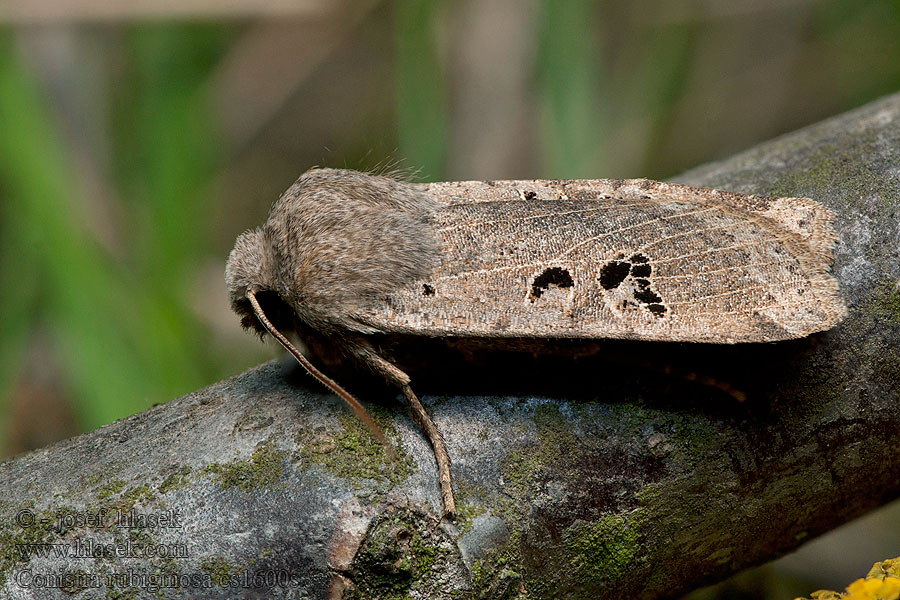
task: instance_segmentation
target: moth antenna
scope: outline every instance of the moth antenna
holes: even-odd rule
[[[256,316],[265,328],[300,364],[311,375],[344,400],[350,407],[356,416],[384,445],[392,458],[397,458],[396,453],[389,443],[383,431],[376,423],[371,415],[359,401],[316,367],[294,347],[292,343],[269,321],[257,300],[253,290],[248,290],[246,296],[252,306]]]

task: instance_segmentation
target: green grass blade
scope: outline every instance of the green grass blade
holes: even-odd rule
[[[601,70],[595,37],[596,25],[594,14],[595,3],[589,0],[544,0],[541,11],[537,71],[542,103],[543,159],[545,176],[564,178],[596,177],[601,148],[609,140],[604,140],[606,108],[599,93]]]
[[[394,4],[395,13],[396,65],[396,80],[398,135],[401,154],[407,158],[410,166],[421,169],[420,173],[425,178],[432,181],[441,179],[445,170],[448,139],[448,113],[444,75],[436,44],[436,26],[442,3],[438,0],[396,0]]]

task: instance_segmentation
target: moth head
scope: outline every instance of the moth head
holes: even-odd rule
[[[294,324],[294,311],[283,300],[275,289],[275,276],[271,248],[267,242],[262,227],[244,232],[239,236],[226,262],[225,279],[231,307],[241,319],[241,324],[244,328],[251,329],[261,336],[267,332],[255,314],[248,297],[248,292],[253,291],[260,305],[273,325],[282,330],[290,330]]]

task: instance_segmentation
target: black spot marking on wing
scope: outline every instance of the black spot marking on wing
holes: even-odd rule
[[[659,317],[663,317],[667,309],[663,304],[658,303],[655,303],[647,305],[648,310],[655,315]]]
[[[602,287],[606,290],[613,290],[617,288],[630,278],[631,288],[631,295],[636,303],[629,300],[621,302],[620,306],[625,309],[629,306],[642,306],[658,317],[663,317],[668,310],[658,292],[651,288],[651,277],[653,270],[649,257],[637,252],[626,261],[623,254],[618,255],[616,260],[609,261],[601,269],[598,279]]]
[[[644,304],[657,304],[662,302],[662,298],[656,293],[650,289],[650,283],[648,279],[639,278],[635,280],[636,284],[637,284],[633,294],[635,299]]]
[[[634,277],[649,278],[652,273],[652,268],[650,264],[633,264],[631,268],[631,275]]]
[[[573,287],[574,282],[568,270],[560,267],[551,267],[546,269],[534,279],[530,293],[528,298],[533,302],[540,298],[543,293],[552,285],[561,288],[568,288]]]
[[[601,270],[599,279],[601,284],[604,289],[609,290],[617,288],[625,279],[629,274],[631,268],[631,264],[627,262],[614,260],[607,263]]]

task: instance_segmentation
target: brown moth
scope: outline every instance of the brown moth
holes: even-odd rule
[[[372,345],[372,336],[397,334],[475,338],[501,346],[510,339],[547,338],[670,340],[715,343],[762,342],[797,338],[833,327],[847,312],[830,269],[834,241],[833,213],[812,199],[753,196],[647,180],[529,180],[412,184],[386,176],[345,170],[313,169],[302,175],[274,205],[265,225],[240,235],[226,265],[226,280],[232,306],[246,327],[275,336],[307,370],[343,398],[384,442],[384,436],[361,405],[292,346],[282,332],[295,332],[311,350],[331,349],[375,371],[400,388],[435,451],[445,512],[455,512],[449,462],[441,435],[409,386],[410,378]]]

